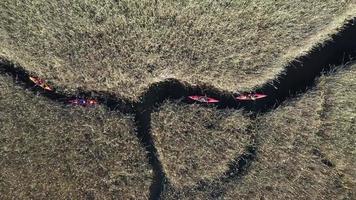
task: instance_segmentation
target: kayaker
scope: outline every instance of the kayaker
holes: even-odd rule
[[[209,100],[207,96],[201,96],[201,98],[200,96],[198,100],[202,102],[208,102],[208,100]]]
[[[44,80],[37,77],[34,77],[30,76],[29,78],[35,85],[40,87],[46,90],[51,91],[53,90]]]
[[[256,100],[256,95],[251,93],[249,94],[249,98],[252,100]]]

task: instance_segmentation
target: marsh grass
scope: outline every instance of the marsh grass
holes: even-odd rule
[[[126,1],[94,0],[86,1],[2,0],[0,4],[0,58],[19,64],[32,73],[44,78],[62,90],[70,92],[77,89],[110,91],[135,101],[150,84],[168,78],[173,78],[195,84],[206,83],[225,90],[248,90],[273,78],[283,69],[284,64],[327,40],[351,16],[355,16],[355,1],[350,0],[302,1],[245,0],[239,1],[152,1],[144,0]],[[152,115],[152,135],[169,184],[164,193],[164,199],[214,199],[208,186],[205,190],[195,190],[198,182],[205,181],[220,185],[222,198],[230,199],[355,199],[356,184],[355,117],[355,66],[320,78],[316,89],[300,96],[297,100],[289,101],[270,113],[258,118],[253,122],[239,111],[207,108],[196,105],[186,105],[173,101],[168,101]],[[0,75],[0,195],[4,199],[45,198],[99,198],[147,199],[153,176],[144,151],[134,133],[133,117],[107,111],[101,107],[93,109],[70,108],[34,95],[14,85],[10,78]],[[226,171],[231,160],[243,153],[253,134],[260,138],[256,160],[242,178],[219,183],[219,177]],[[259,125],[251,129],[251,123]]]
[[[173,185],[168,185],[163,193],[164,199],[226,199],[230,200],[241,199],[355,199],[356,195],[355,170],[356,164],[355,137],[356,131],[355,118],[356,64],[322,76],[317,82],[317,86],[306,93],[300,95],[295,99],[284,103],[278,108],[264,115],[257,117],[252,128],[249,132],[253,132],[258,139],[257,145],[257,159],[253,161],[244,176],[230,179],[217,179],[204,187],[191,187],[179,188]],[[196,154],[201,151],[196,147],[190,154]],[[207,159],[201,162],[208,165],[212,162]],[[172,162],[179,167],[183,162]],[[238,124],[241,118],[234,120]],[[161,135],[169,135],[163,131]],[[189,114],[184,114],[186,119]],[[206,149],[210,153],[214,152]],[[184,174],[180,175],[184,179]],[[176,106],[175,110],[180,109]],[[172,128],[174,131],[179,130]],[[183,159],[175,159],[178,161]]]
[[[225,199],[240,199],[244,198],[255,199],[354,199],[356,195],[355,171],[356,163],[356,149],[355,144],[356,125],[355,121],[356,99],[356,64],[344,70],[341,70],[320,78],[316,89],[303,95],[297,100],[287,103],[276,110],[261,118],[261,127],[259,132],[262,143],[258,153],[258,160],[251,168],[248,175],[238,182],[232,182]]]
[[[125,199],[147,199],[149,195],[149,189],[153,176],[145,152],[135,135],[133,117],[109,112],[101,106],[87,109],[60,105],[54,102],[33,94],[14,84],[11,78],[1,74],[0,79],[0,199],[93,199],[107,199],[119,197]]]
[[[215,1],[208,0],[198,1],[177,1],[167,0],[163,1],[133,0],[116,1],[112,0],[68,1],[56,0],[52,1],[38,0],[2,0],[0,4],[0,57],[21,65],[31,72],[48,80],[63,90],[75,90],[79,87],[89,90],[101,90],[114,92],[128,98],[135,99],[152,83],[169,78],[173,78],[195,84],[206,83],[221,89],[232,91],[244,89],[248,90],[273,78],[283,69],[284,64],[312,47],[306,43],[314,44],[325,40],[340,27],[355,7],[351,0],[328,0],[324,1],[302,0],[276,1],[272,0],[234,1],[227,0]]]
[[[248,132],[248,127],[251,123],[248,116],[243,115],[241,111],[229,110],[218,110],[215,108],[205,108],[196,104],[190,105],[168,101],[161,107],[159,111],[152,114],[152,133],[157,150],[168,180],[173,186],[178,188],[187,187],[195,187],[199,182],[206,181],[212,181],[222,176],[228,169],[230,162],[237,157],[246,152],[246,146],[251,145],[252,141],[253,133]]]

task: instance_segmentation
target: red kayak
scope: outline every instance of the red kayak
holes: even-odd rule
[[[267,97],[267,95],[255,93],[250,93],[248,94],[243,94],[236,97],[234,97],[238,100],[255,101],[253,100],[261,99]]]
[[[189,96],[187,97],[193,100],[203,103],[218,103],[219,101],[219,100],[212,98],[204,96]]]
[[[98,104],[98,102],[96,100],[92,99],[77,98],[75,99],[69,100],[68,103],[72,104],[70,105],[79,106],[94,106]]]

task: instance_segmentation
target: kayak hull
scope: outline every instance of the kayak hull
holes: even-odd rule
[[[45,84],[42,86],[41,85],[42,88],[49,91],[53,91],[53,90],[49,85]]]
[[[44,89],[44,90],[53,91],[53,89],[42,79],[35,77],[31,77],[30,75],[29,79],[36,85]]]
[[[235,97],[237,100],[248,101],[252,101],[260,99],[267,97],[267,95],[263,94],[253,94],[253,96],[251,95],[242,95]]]
[[[94,106],[98,104],[98,102],[96,100],[92,99],[71,99],[73,100],[69,100],[68,103],[75,106]]]
[[[188,96],[189,99],[203,103],[218,103],[219,101],[219,100],[212,98],[204,96],[200,96],[197,95],[193,96]]]

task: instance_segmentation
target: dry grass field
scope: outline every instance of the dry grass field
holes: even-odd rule
[[[140,145],[134,131],[133,117],[121,115],[117,113],[110,113],[101,107],[88,109],[65,107],[35,95],[14,85],[11,78],[1,75],[0,81],[0,199],[110,199],[119,197],[123,199],[147,199],[149,195],[149,189],[153,175],[147,160],[145,151]]]
[[[286,104],[273,112],[265,116],[261,120],[260,137],[263,141],[259,151],[258,162],[254,163],[248,175],[238,182],[231,183],[231,187],[227,195],[226,199],[310,199],[356,199],[356,175],[355,171],[356,165],[356,111],[356,65],[353,65],[350,70],[341,71],[329,77],[321,77],[317,89],[304,95],[297,100]]]
[[[322,44],[343,27],[346,20],[356,16],[356,0],[289,0],[285,1],[267,0],[204,0],[198,1],[100,0],[1,0],[0,5],[0,59],[20,65],[30,73],[44,78],[60,91],[72,93],[78,89],[107,91],[131,100],[138,101],[143,92],[153,83],[172,77],[191,84],[205,84],[229,91],[250,90],[278,76],[288,62]],[[356,200],[356,63],[346,68],[320,77],[315,87],[305,93],[284,102],[276,109],[253,118],[243,111],[190,104],[179,101],[167,100],[151,114],[150,132],[167,180],[161,195],[163,199],[332,199]],[[0,199],[149,199],[150,187],[155,177],[147,152],[137,137],[138,130],[134,116],[109,111],[103,106],[88,108],[66,106],[24,89],[15,83],[11,77],[0,73]],[[222,177],[232,161],[246,152],[246,147],[254,144],[257,148],[257,157],[241,176],[226,179]]]
[[[255,135],[259,138],[257,156],[257,160],[253,162],[245,176],[233,180],[222,182],[217,181],[223,192],[219,198],[229,200],[246,199],[356,199],[356,175],[355,171],[356,165],[356,112],[356,64],[350,68],[321,78],[316,88],[302,95],[296,99],[285,103],[277,109],[256,119]],[[213,199],[214,191],[207,189],[203,190],[192,190],[188,189],[182,190],[172,187],[168,187],[164,194],[165,199]],[[208,165],[210,161],[205,161]]]
[[[134,100],[152,83],[173,77],[193,84],[206,83],[225,90],[234,91],[243,89],[248,90],[273,78],[283,69],[283,64],[310,49],[316,43],[327,39],[329,34],[335,32],[349,16],[355,16],[356,8],[352,0],[329,0],[321,1],[309,0],[267,1],[253,0],[233,1],[229,0],[177,1],[167,0],[163,1],[133,0],[118,1],[110,0],[68,1],[56,0],[52,1],[38,0],[2,0],[0,4],[0,57],[24,66],[28,71],[45,78],[63,90],[70,91],[81,87],[87,90],[98,90],[109,91]]]
[[[211,181],[220,177],[228,170],[228,164],[235,158],[246,152],[246,146],[250,145],[252,141],[253,133],[249,133],[247,129],[251,124],[251,120],[239,111],[231,110],[218,110],[215,108],[205,108],[195,104],[189,105],[171,102],[167,102],[161,107],[159,112],[153,113],[152,122],[152,133],[154,138],[154,142],[157,149],[168,180],[174,187],[179,188],[196,186],[199,181]]]

